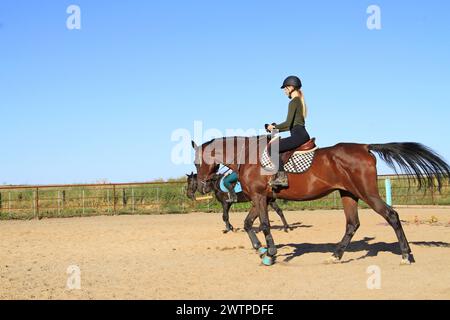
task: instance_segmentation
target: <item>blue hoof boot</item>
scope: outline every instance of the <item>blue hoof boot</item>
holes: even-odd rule
[[[258,250],[258,253],[260,257],[262,257],[267,253],[268,249],[264,247],[260,247]]]
[[[263,257],[262,260],[263,265],[268,266],[270,266],[274,264],[274,260],[273,257],[267,256],[267,255]]]

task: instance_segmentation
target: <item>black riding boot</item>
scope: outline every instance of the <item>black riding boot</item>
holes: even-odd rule
[[[281,155],[280,153],[279,162],[279,170],[271,182],[272,183],[270,183],[272,187],[288,187],[288,178],[286,173],[284,169],[284,165],[282,159],[281,160]]]
[[[225,201],[228,203],[234,203],[238,202],[237,194],[235,192],[233,187],[230,191],[229,189],[228,196],[229,198]]]

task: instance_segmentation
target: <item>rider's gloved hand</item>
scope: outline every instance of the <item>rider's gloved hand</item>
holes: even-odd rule
[[[272,132],[272,131],[276,125],[276,123],[271,123],[273,124],[268,125],[270,124],[265,124],[265,128],[267,132]]]

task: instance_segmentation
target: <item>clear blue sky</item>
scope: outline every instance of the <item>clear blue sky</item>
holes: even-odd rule
[[[41,1],[1,0],[0,5],[0,126],[1,142],[0,183],[17,184],[79,183],[107,179],[112,182],[142,181],[180,176],[195,168],[191,165],[178,166],[171,163],[172,131],[178,128],[193,130],[194,120],[202,120],[206,129],[259,128],[267,121],[284,121],[288,100],[278,88],[286,75],[297,74],[302,78],[309,108],[308,129],[322,147],[342,142],[378,143],[396,141],[416,141],[426,144],[450,160],[448,125],[450,116],[450,2],[446,0],[416,1],[274,1],[260,0],[230,1]],[[366,28],[367,7],[372,4],[380,5],[382,30],[372,32]],[[81,7],[81,30],[68,30],[66,9],[72,3]],[[388,172],[381,162],[378,167],[380,173]]]

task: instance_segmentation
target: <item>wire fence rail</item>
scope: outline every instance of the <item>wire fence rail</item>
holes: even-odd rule
[[[29,219],[38,218],[88,216],[97,215],[145,214],[186,213],[196,211],[221,212],[222,207],[213,197],[204,201],[191,201],[186,196],[186,182],[177,181],[175,182],[120,183],[104,184],[64,185],[29,186],[0,186],[0,219]],[[440,193],[433,191],[418,191],[415,182],[408,183],[407,176],[379,176],[378,182],[381,196],[386,197],[385,180],[391,179],[393,205],[413,206],[418,205],[450,205],[450,194],[449,181],[446,181]],[[280,207],[285,210],[326,209],[342,209],[339,193],[336,191],[319,200],[304,202],[297,202],[278,200]],[[233,204],[232,211],[246,211],[250,209],[250,203]],[[360,207],[368,207],[365,203],[361,202]]]

